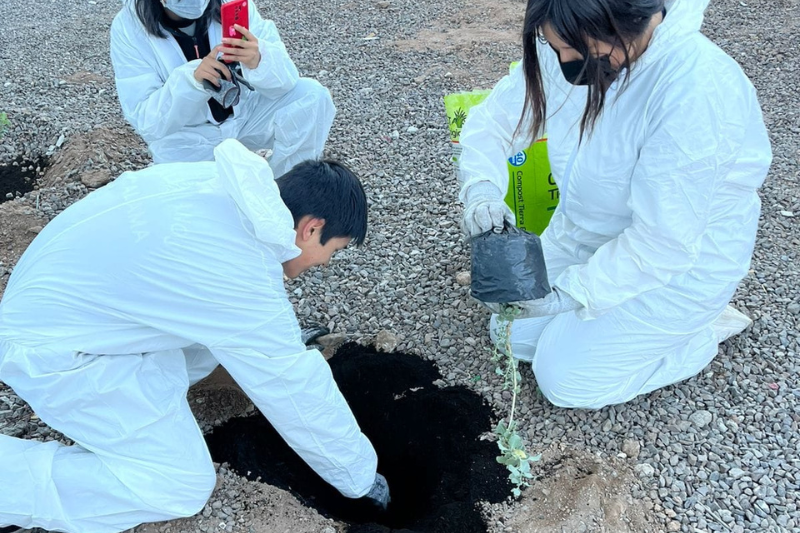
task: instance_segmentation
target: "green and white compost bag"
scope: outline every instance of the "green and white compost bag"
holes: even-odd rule
[[[509,185],[505,201],[515,214],[517,227],[539,235],[547,226],[559,200],[559,192],[551,174],[547,148],[547,140],[546,136],[537,140],[528,148],[508,158]],[[462,92],[446,95],[444,99],[453,150],[453,161],[457,164],[461,150],[459,142],[461,131],[471,108],[479,104],[490,94],[490,90],[477,90],[469,92]]]

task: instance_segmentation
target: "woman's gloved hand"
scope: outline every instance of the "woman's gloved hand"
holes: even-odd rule
[[[375,482],[369,492],[363,497],[383,510],[386,511],[391,500],[389,490],[388,484],[384,476],[380,474],[376,474]]]
[[[514,226],[516,221],[514,215],[503,199],[500,190],[493,184],[487,181],[481,181],[473,185],[467,190],[465,206],[462,222],[462,229],[467,236],[473,237],[491,230],[499,233],[503,230],[504,222]]]
[[[520,312],[516,318],[530,318],[547,316],[551,316],[580,309],[584,306],[565,292],[553,287],[552,291],[547,296],[538,299],[516,302],[511,302],[511,304],[519,308]],[[500,313],[503,304],[480,302],[486,307],[496,314]]]

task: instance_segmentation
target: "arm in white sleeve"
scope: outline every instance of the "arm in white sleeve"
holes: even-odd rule
[[[506,196],[508,185],[508,158],[529,146],[533,141],[530,135],[530,116],[526,118],[516,136],[518,125],[522,116],[526,94],[526,84],[523,65],[520,65],[499,81],[485,101],[470,110],[460,136],[461,154],[459,161],[459,179],[461,183],[460,201],[465,202],[467,190],[474,184],[483,181],[492,182],[499,190],[501,199]],[[554,63],[554,53],[549,47],[537,43],[540,68],[545,93],[550,90],[552,69],[560,70]],[[536,138],[545,133],[537,131]]]
[[[675,277],[688,272],[696,262],[701,241],[705,233],[716,191],[737,163],[749,129],[758,135],[764,126],[752,123],[753,107],[758,108],[757,100],[727,89],[724,81],[718,80],[718,87],[703,74],[703,80],[684,80],[680,87],[668,86],[648,123],[649,131],[632,176],[629,206],[632,211],[632,223],[621,235],[599,248],[586,264],[570,266],[553,283],[585,306],[578,314],[583,318],[593,318],[645,292],[665,286]]]
[[[144,33],[137,28],[127,28],[115,18],[111,31],[111,58],[114,69],[116,86],[124,116],[141,136],[148,142],[153,142],[182,129],[190,118],[196,114],[199,108],[206,106],[209,97],[194,77],[194,72],[199,65],[200,60],[191,61],[172,71],[166,81],[162,80],[142,49],[145,42],[138,43],[130,39],[130,34],[138,34],[143,41],[146,37]]]
[[[260,15],[255,3],[251,0],[249,4],[249,17],[250,31],[258,38],[259,50],[261,57],[259,64],[254,70],[242,65],[242,69],[245,79],[253,85],[258,92],[271,99],[279,98],[294,88],[299,78],[299,72],[289,55],[274,23],[270,20],[264,20]]]
[[[462,151],[459,160],[459,178],[461,185],[459,197],[462,202],[466,202],[468,188],[480,182],[490,182],[500,191],[498,198],[502,200],[506,194],[508,186],[507,160],[514,148],[514,135],[523,109],[525,93],[525,82],[521,66],[512,73],[501,79],[486,99],[480,104],[470,109],[459,139]]]
[[[317,473],[346,497],[355,498],[364,496],[373,485],[377,469],[377,457],[371,444],[361,431],[346,402],[333,379],[329,366],[317,350],[308,350],[299,342],[291,347],[286,343],[276,342],[262,348],[210,348],[216,359],[223,365],[292,449]]]

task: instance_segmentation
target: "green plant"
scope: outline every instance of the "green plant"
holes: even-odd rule
[[[9,121],[5,112],[0,112],[0,138],[2,138],[5,133],[6,130],[10,124],[10,121]]]
[[[493,432],[498,436],[498,446],[502,455],[497,457],[498,463],[505,465],[510,472],[509,479],[514,485],[512,492],[515,497],[520,497],[522,488],[530,485],[529,480],[533,478],[531,471],[531,463],[539,460],[541,455],[531,456],[526,450],[522,439],[517,432],[518,422],[514,419],[517,397],[520,391],[521,376],[518,369],[518,362],[513,356],[510,337],[513,321],[520,314],[520,309],[512,305],[502,305],[497,321],[496,338],[492,352],[492,360],[498,365],[495,372],[504,379],[503,390],[511,390],[512,398],[508,421],[501,419]]]

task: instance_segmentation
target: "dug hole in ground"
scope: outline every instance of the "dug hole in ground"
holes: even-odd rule
[[[499,453],[492,431],[498,417],[480,395],[463,386],[447,386],[435,364],[412,354],[385,352],[351,342],[340,347],[328,361],[334,378],[364,432],[374,444],[379,460],[379,471],[387,478],[393,498],[387,512],[380,512],[367,502],[345,498],[320,478],[286,444],[266,419],[259,413],[222,368],[194,387],[189,397],[206,436],[211,454],[224,476],[241,476],[252,486],[276,492],[287,491],[302,505],[333,521],[330,530],[290,527],[285,531],[345,531],[351,533],[417,532],[422,533],[477,533],[499,530],[492,517],[498,508],[513,504],[507,470],[495,460]],[[575,531],[585,531],[594,516],[603,516],[608,524],[626,523],[622,531],[652,531],[645,516],[630,500],[629,479],[589,456],[553,449],[535,467],[536,485],[523,493],[524,516],[535,510],[538,518],[532,522],[526,518],[518,524],[499,527],[509,531],[554,531],[574,522]],[[250,504],[245,500],[209,503],[204,514],[214,528],[214,518],[226,517],[225,506],[238,511]],[[141,531],[156,531],[155,525],[145,525]],[[256,492],[255,506],[264,494]],[[217,527],[226,528],[224,520]],[[251,531],[268,531],[251,527]]]

